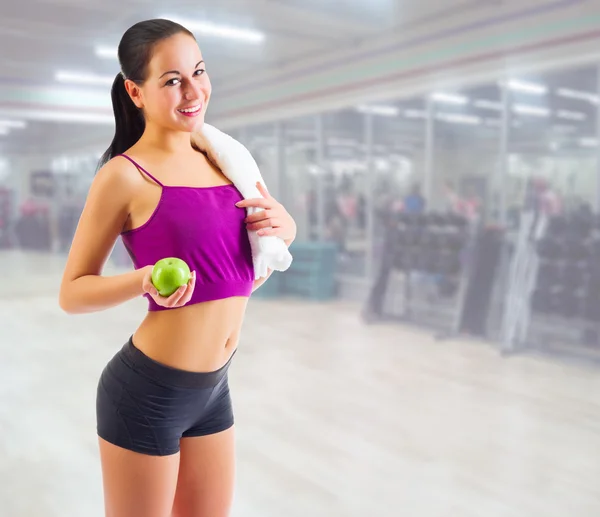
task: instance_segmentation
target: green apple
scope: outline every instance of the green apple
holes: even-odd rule
[[[173,257],[169,257],[160,260],[154,265],[151,276],[152,283],[158,291],[161,296],[167,297],[171,295],[180,287],[187,284],[191,277],[190,269],[186,262],[178,258]]]

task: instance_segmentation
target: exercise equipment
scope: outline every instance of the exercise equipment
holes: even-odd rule
[[[555,346],[561,347],[562,353],[578,355],[577,347],[590,341],[583,336],[600,336],[600,219],[590,212],[583,210],[572,214],[546,219],[542,214],[524,213],[511,263],[512,276],[507,291],[504,303],[505,308],[502,332],[502,348],[504,352],[513,352],[531,347],[548,350]],[[600,351],[600,341],[594,344]]]
[[[437,211],[424,214],[411,214],[401,213],[396,216],[384,249],[379,269],[362,314],[366,322],[385,320],[416,321],[433,326],[445,332],[456,332],[460,324],[468,275],[468,250],[474,240],[475,233],[465,218],[454,214],[444,214]],[[399,312],[391,307],[397,301],[401,308]],[[401,286],[396,286],[401,278]]]

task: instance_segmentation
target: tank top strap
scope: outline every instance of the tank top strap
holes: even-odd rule
[[[117,155],[123,157],[130,161],[136,168],[144,173],[161,187],[164,187],[163,183],[162,183],[156,178],[146,170],[134,160],[128,156],[124,154]]]

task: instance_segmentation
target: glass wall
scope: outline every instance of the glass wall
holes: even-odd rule
[[[514,213],[527,204],[539,203],[544,211],[550,213],[562,213],[584,205],[597,209],[598,178],[597,133],[598,75],[596,66],[550,74],[526,77],[520,82],[507,83],[509,111],[511,121],[508,142],[507,195],[511,201],[508,207],[509,212]]]
[[[337,243],[340,252],[339,277],[369,283],[377,265],[386,236],[385,222],[394,212],[428,210],[457,212],[479,221],[514,226],[521,210],[535,203],[544,210],[557,212],[574,209],[583,205],[598,209],[599,192],[598,107],[598,66],[591,65],[539,74],[518,74],[490,82],[428,92],[418,97],[351,106],[345,109],[276,122],[259,127],[238,128],[239,137],[251,146],[266,179],[298,221],[299,240],[323,240]]]
[[[479,85],[461,90],[446,90],[433,92],[428,98],[429,113],[433,139],[431,158],[431,173],[428,206],[437,211],[459,213],[473,220],[486,220],[499,218],[501,191],[501,152],[502,113],[499,87],[495,85]]]
[[[319,240],[321,235],[319,227],[319,185],[321,173],[318,163],[318,154],[316,117],[310,116],[288,120],[278,125],[278,131],[282,146],[280,156],[281,185],[281,201],[296,220],[298,229],[298,240]]]

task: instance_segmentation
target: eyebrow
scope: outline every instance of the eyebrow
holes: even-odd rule
[[[162,74],[159,78],[159,79],[163,77],[168,74],[174,74],[181,75],[181,73],[180,72],[176,70],[171,70],[173,71],[168,71]],[[200,64],[204,63],[203,59],[196,64],[194,68],[197,68]]]

